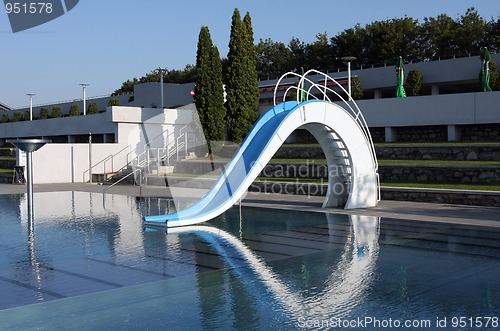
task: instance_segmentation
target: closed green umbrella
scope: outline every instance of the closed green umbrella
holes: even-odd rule
[[[486,47],[482,49],[481,56],[482,65],[481,76],[481,91],[485,92],[490,91],[492,91],[490,85],[489,87],[490,75],[489,63],[490,61],[490,56],[487,48]]]
[[[396,97],[400,98],[405,97],[406,97],[406,95],[403,84],[404,76],[403,60],[401,56],[399,56],[399,58],[398,62],[396,66],[397,76],[397,84]]]
[[[305,89],[305,79],[303,83],[300,87],[301,91],[300,98],[300,102],[302,102],[306,101],[307,95]],[[303,67],[301,67],[301,75],[304,76],[305,72]]]

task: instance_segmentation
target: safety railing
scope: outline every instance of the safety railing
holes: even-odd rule
[[[139,190],[141,200],[142,198],[142,183],[143,171],[141,168],[137,168],[130,173],[123,177],[119,180],[115,182],[111,185],[105,189],[103,191],[103,197],[104,197],[107,191],[121,182],[129,177],[133,175],[134,176],[134,180],[136,179],[135,175],[138,171],[139,173]]]
[[[111,171],[109,172],[115,172],[115,170],[114,166],[115,160],[118,156],[120,154],[126,150],[129,149],[129,146],[126,146],[119,151],[113,154],[111,154],[107,156],[100,161],[93,165],[83,172],[83,182],[86,182],[86,175],[90,176],[90,175],[95,168],[102,164],[103,166],[103,172],[105,175],[108,173],[107,168],[107,161],[111,162]]]
[[[274,105],[277,105],[277,92],[282,80],[290,76],[294,76],[300,78],[297,86],[291,86],[284,91],[283,100],[286,100],[287,94],[292,90],[296,90],[296,98],[297,102],[305,101],[313,99],[332,102],[331,98],[328,95],[329,92],[339,98],[347,108],[342,108],[353,118],[360,128],[371,149],[371,156],[375,166],[375,169],[378,170],[378,163],[376,157],[373,141],[365,119],[361,111],[356,103],[342,85],[333,78],[326,74],[312,68],[303,75],[292,72],[286,73],[277,81],[274,93]],[[321,76],[324,78],[319,80],[320,84],[307,77],[312,74]],[[320,97],[316,96],[313,92],[315,91],[319,92]],[[340,93],[331,87],[332,86],[340,89]],[[305,100],[301,100],[305,94]],[[347,96],[347,99],[343,96]]]
[[[131,149],[130,146],[126,146],[118,152],[107,156],[92,166],[83,173],[83,181],[85,182],[88,177],[96,167],[102,166],[104,175],[107,176],[109,168],[109,162],[111,162],[111,167],[110,172],[115,173],[132,166],[142,167],[146,173],[151,173],[151,165],[156,164],[156,168],[159,169],[161,164],[165,164],[167,166],[171,166],[171,160],[174,156],[177,161],[181,160],[182,152],[185,156],[189,156],[189,137],[193,132],[186,131],[189,125],[184,125],[177,133],[177,137],[174,136],[174,132],[169,129],[164,130],[143,146],[143,151],[137,155],[137,148]],[[125,157],[125,165],[115,170],[115,158],[128,149],[128,152]],[[164,147],[150,147],[160,138],[164,139]],[[193,141],[193,147],[197,143]]]
[[[273,99],[275,107],[278,103],[277,93],[282,80],[291,76],[300,78],[296,86],[292,85],[285,90],[282,101],[285,101],[288,94],[295,89],[296,93],[296,100],[298,103],[309,100],[321,100],[331,102],[333,100],[329,97],[328,93],[338,98],[347,108],[341,107],[355,122],[361,130],[366,141],[370,147],[370,154],[377,173],[378,169],[378,163],[372,137],[365,119],[360,109],[349,93],[338,81],[326,74],[315,69],[311,69],[302,75],[294,72],[289,72],[281,76],[275,86]],[[316,82],[307,77],[315,74]],[[380,187],[379,178],[377,175],[378,187]],[[323,78],[317,79],[318,75]],[[378,198],[380,201],[380,192]]]

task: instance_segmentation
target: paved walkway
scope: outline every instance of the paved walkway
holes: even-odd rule
[[[500,227],[500,207],[485,207],[428,203],[384,200],[377,207],[352,210],[334,209],[335,213],[365,215],[412,220],[429,221],[458,224],[471,224],[495,227]],[[143,186],[141,190],[138,186],[124,185],[118,185],[108,189],[108,186],[84,183],[66,184],[42,184],[34,185],[34,192],[78,191],[102,193],[107,189],[107,194],[112,194],[138,196],[142,194],[143,197],[171,197],[172,195],[169,188],[154,186]],[[326,212],[321,207],[324,197],[309,197],[301,195],[290,195],[249,192],[242,202],[242,206],[299,210],[313,212]],[[200,198],[207,191],[192,189],[177,189],[175,197],[195,200]],[[26,192],[26,185],[0,184],[0,194],[20,194]]]

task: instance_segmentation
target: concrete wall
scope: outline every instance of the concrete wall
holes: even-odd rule
[[[389,128],[393,127],[416,126],[435,126],[442,125],[449,126],[483,124],[493,124],[500,123],[500,92],[484,92],[482,93],[469,93],[401,98],[394,98],[370,100],[359,100],[357,103],[370,127],[384,127]]]
[[[128,105],[134,106],[152,108],[161,108],[160,89],[160,83],[155,83],[152,82],[135,85],[134,88],[134,101]],[[186,84],[164,84],[164,99],[163,101],[164,107],[176,108],[180,106],[190,104],[194,102],[193,97],[189,94],[194,88],[194,83],[188,83]]]
[[[50,114],[52,113],[52,109],[55,105],[61,107],[63,115],[68,115],[71,105],[76,104],[78,105],[81,113],[83,114],[83,99],[75,99],[73,100],[63,101],[58,103],[54,103],[43,105],[33,105],[33,118],[38,120],[41,108],[47,108]],[[118,96],[107,96],[103,97],[89,98],[86,101],[86,105],[88,109],[89,104],[95,102],[98,106],[101,111],[104,111],[108,107],[109,99],[118,99],[121,105],[128,104],[130,95],[122,95]],[[1,116],[5,113],[9,115],[12,120],[14,112],[21,112],[24,116],[24,112],[30,108],[28,107],[24,108],[20,108],[5,112],[0,112]],[[36,102],[36,99],[33,100]]]
[[[405,64],[404,69],[406,78],[411,69],[418,69],[422,72],[424,84],[435,84],[451,82],[471,81],[478,80],[481,67],[481,62],[479,56],[461,58],[436,61]],[[361,70],[352,70],[352,74],[360,77],[364,89],[375,89],[396,86],[396,80],[395,63],[384,67],[360,69]],[[344,71],[339,73],[331,73],[333,78],[347,76]],[[492,60],[498,63],[500,62],[500,54],[492,54]]]
[[[35,184],[46,183],[54,183],[85,182],[89,181],[89,149],[91,148],[92,152],[92,163],[93,165],[111,155],[113,155],[126,146],[118,144],[92,144],[92,148],[89,144],[47,144],[38,151],[33,153],[33,181]],[[126,164],[126,156],[128,149],[108,161],[102,163],[93,169],[93,173],[103,173],[105,165],[107,171],[111,171],[112,163],[117,170]]]
[[[78,135],[99,134],[114,133],[114,124],[107,120],[107,113],[96,114],[84,116],[76,116],[60,118],[54,118],[42,120],[26,121],[0,124],[0,138],[6,139],[8,138],[49,136],[72,135]]]

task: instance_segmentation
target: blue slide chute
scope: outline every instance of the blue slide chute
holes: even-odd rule
[[[223,209],[219,214],[228,209],[234,203],[228,203],[241,190],[246,191],[247,187],[243,188],[242,185],[248,177],[267,144],[272,138],[280,124],[282,123],[287,114],[297,106],[297,102],[290,101],[278,105],[274,107],[261,116],[247,136],[231,161],[227,164],[218,180],[211,189],[202,199],[192,206],[188,208],[168,215],[148,216],[144,218],[145,224],[159,225],[163,223],[169,226],[178,226],[194,224],[202,222],[217,216],[211,216],[217,211]]]

